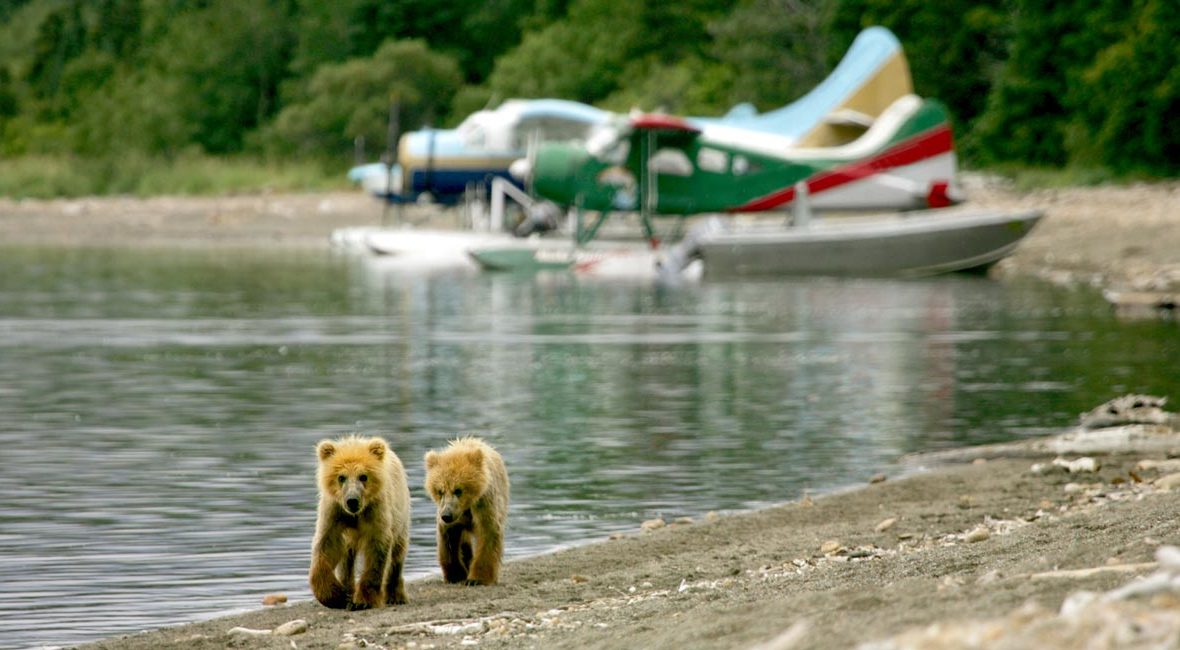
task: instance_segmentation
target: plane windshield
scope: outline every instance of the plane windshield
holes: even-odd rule
[[[484,146],[485,142],[485,135],[484,130],[480,125],[473,124],[461,129],[462,136],[466,146],[473,148],[480,148]]]
[[[649,169],[658,174],[681,176],[691,176],[693,172],[693,165],[683,150],[671,148],[662,148],[652,155],[648,163]]]
[[[515,125],[512,134],[511,146],[518,149],[527,148],[530,136],[540,142],[553,142],[575,140],[585,140],[593,125],[582,122],[565,119],[548,117],[550,118],[533,118],[521,121]]]
[[[629,153],[630,144],[615,125],[604,125],[599,127],[591,134],[586,143],[587,152],[599,159],[610,164],[620,165],[625,162]]]

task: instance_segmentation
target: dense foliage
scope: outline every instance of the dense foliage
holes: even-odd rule
[[[621,111],[636,107],[694,114],[720,114],[742,101],[765,110],[785,104],[822,80],[864,26],[885,24],[903,41],[919,94],[940,98],[952,108],[965,162],[977,166],[1006,164],[1106,169],[1119,174],[1165,176],[1180,173],[1180,130],[1170,124],[1180,108],[1180,67],[1175,66],[1180,20],[1171,0],[1065,0],[1054,4],[1027,0],[768,0],[655,2],[648,0],[0,0],[0,160],[55,158],[90,160],[109,158],[166,161],[228,155],[318,163],[335,170],[347,163],[361,137],[370,159],[385,147],[390,107],[398,106],[402,128],[456,123],[473,110],[513,97],[565,97]]]

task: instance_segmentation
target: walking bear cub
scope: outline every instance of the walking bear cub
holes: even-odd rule
[[[409,538],[410,496],[403,464],[384,439],[349,436],[335,440],[323,440],[317,444],[319,500],[317,524],[313,545],[309,581],[312,592],[320,603],[331,608],[364,609],[407,603],[402,574]],[[359,576],[354,570],[359,555],[361,562]]]
[[[426,490],[437,505],[437,529],[438,557],[446,582],[472,585],[492,585],[497,583],[504,549],[504,533],[509,501],[509,480],[502,456],[479,438],[467,437],[454,440],[443,451],[429,451],[425,456]]]

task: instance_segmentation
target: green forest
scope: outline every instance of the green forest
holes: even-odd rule
[[[945,101],[953,114],[960,159],[968,168],[1073,170],[1075,177],[1103,179],[1172,177],[1180,174],[1180,128],[1171,123],[1180,113],[1180,16],[1171,0],[768,0],[659,2],[638,0],[0,0],[0,196],[50,196],[113,193],[204,192],[270,187],[293,189],[339,184],[356,155],[357,138],[367,142],[362,159],[377,159],[387,140],[389,106],[397,101],[404,129],[454,125],[471,112],[513,97],[559,97],[624,111],[633,107],[699,115],[721,114],[741,101],[765,110],[784,105],[825,78],[863,27],[883,24],[896,34],[905,48],[918,94]]]

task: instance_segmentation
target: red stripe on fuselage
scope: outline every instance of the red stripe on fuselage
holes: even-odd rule
[[[953,144],[951,131],[949,125],[941,125],[901,142],[874,157],[866,159],[844,166],[818,173],[807,179],[808,192],[813,194],[856,181],[888,169],[914,163],[952,150]],[[791,186],[774,192],[732,209],[733,212],[765,211],[785,204],[795,199],[795,188]]]

